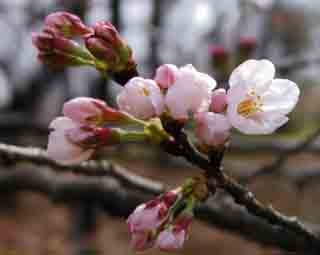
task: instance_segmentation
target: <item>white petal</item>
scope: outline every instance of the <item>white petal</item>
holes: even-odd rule
[[[262,95],[263,105],[263,112],[271,112],[280,113],[285,115],[291,112],[298,102],[300,91],[297,85],[293,82],[289,80],[281,79],[275,79],[271,84],[267,92]]]
[[[232,73],[230,77],[229,82],[230,87],[237,86],[243,86],[248,89],[253,88],[257,90],[256,92],[259,94],[266,90],[270,84],[274,77],[275,73],[275,68],[273,64],[268,60],[247,60],[247,61],[238,66]]]
[[[66,117],[58,117],[51,122],[49,128],[54,130],[50,132],[48,143],[47,152],[49,157],[63,164],[72,164],[79,163],[90,158],[93,153],[93,150],[84,150],[80,147],[72,143],[66,138],[65,131],[73,128],[77,128],[79,125],[70,119]]]
[[[70,118],[66,117],[57,117],[50,123],[49,128],[50,129],[55,129],[64,130],[78,127],[78,124],[71,120]]]

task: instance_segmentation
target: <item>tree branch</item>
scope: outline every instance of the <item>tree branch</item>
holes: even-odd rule
[[[82,174],[88,176],[111,176],[116,178],[126,185],[131,186],[142,191],[146,189],[150,192],[151,191],[156,194],[163,190],[162,184],[155,182],[150,182],[149,180],[130,172],[123,168],[115,164],[105,160],[97,161],[90,161],[84,162],[78,165],[63,165],[49,158],[44,150],[37,148],[28,148],[0,143],[0,160],[7,165],[13,165],[24,162],[33,164],[34,165],[49,167],[55,171],[60,172],[72,172],[76,174]]]
[[[89,177],[78,175],[70,175],[58,174],[50,169],[28,168],[21,170],[15,170],[11,169],[4,171],[0,171],[0,192],[8,192],[31,191],[40,193],[45,195],[54,202],[59,202],[74,203],[83,199],[94,201],[99,205],[107,212],[115,216],[126,217],[131,213],[136,206],[150,199],[155,195],[153,189],[147,192],[148,188],[143,192],[133,189],[129,189],[120,182],[115,177]],[[227,201],[212,201],[212,203],[208,203],[197,208],[195,214],[197,218],[219,229],[240,235],[242,238],[256,242],[262,245],[270,246],[280,248],[289,251],[301,251],[305,252],[310,250],[309,243],[304,240],[301,236],[289,231],[285,228],[269,224],[260,218],[252,215],[238,205],[231,204]],[[165,191],[161,190],[158,194]],[[318,228],[314,230],[319,232]]]
[[[182,156],[191,163],[206,171],[206,176],[209,176],[211,183],[210,187],[214,193],[216,186],[227,192],[234,200],[238,204],[245,207],[249,213],[264,220],[272,225],[284,228],[302,237],[309,245],[308,251],[311,253],[319,253],[320,249],[320,239],[311,231],[305,226],[295,217],[288,217],[281,214],[270,206],[266,206],[256,199],[253,193],[252,193],[239,183],[223,172],[220,164],[223,156],[219,153],[212,154],[211,159],[209,160],[196,151],[188,139],[187,135],[180,131],[181,132],[173,133],[176,141],[163,146],[169,153]]]

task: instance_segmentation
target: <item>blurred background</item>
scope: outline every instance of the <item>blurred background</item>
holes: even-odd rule
[[[146,77],[153,77],[155,68],[162,63],[172,63],[179,66],[191,63],[199,70],[208,73],[218,80],[220,86],[225,88],[231,69],[248,58],[269,58],[276,64],[279,77],[285,77],[296,82],[302,91],[301,99],[297,108],[291,115],[291,121],[274,135],[265,137],[247,137],[235,134],[224,163],[226,171],[248,184],[261,200],[289,215],[296,215],[313,224],[320,224],[320,139],[316,139],[320,133],[320,83],[320,1],[313,0],[115,0],[0,0],[0,141],[17,145],[46,147],[48,123],[61,113],[61,105],[68,99],[79,96],[90,96],[104,99],[113,106],[119,85],[102,79],[95,70],[85,67],[54,72],[38,62],[37,53],[31,42],[31,33],[42,29],[44,17],[54,11],[70,11],[82,17],[86,24],[93,24],[97,21],[108,20],[114,24],[133,49],[140,73]],[[16,192],[0,189],[0,254],[21,254],[25,255],[46,254],[133,254],[128,245],[129,236],[124,219],[115,216],[93,201],[76,201],[72,204],[59,203],[41,194],[26,191]],[[107,158],[127,168],[133,172],[165,183],[172,188],[180,184],[186,176],[195,175],[197,171],[183,161],[170,157],[156,149],[140,145],[130,145],[108,150]],[[221,255],[240,254],[260,255],[283,254],[276,250],[261,246],[234,233],[217,229],[202,222],[195,222],[192,227],[191,236],[181,254]],[[152,249],[145,254],[160,254]]]

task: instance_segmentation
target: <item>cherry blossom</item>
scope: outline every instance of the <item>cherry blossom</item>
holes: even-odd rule
[[[274,79],[275,73],[275,67],[269,60],[248,60],[235,69],[232,73],[229,80],[230,88],[227,94],[228,100],[228,104],[227,115],[232,126],[246,134],[269,134],[273,132],[278,128],[285,124],[288,120],[287,114],[291,112],[297,103],[300,92],[298,86],[292,81],[284,79]]]
[[[179,74],[176,81],[168,90],[165,98],[165,102],[169,112],[171,116],[175,119],[183,122],[187,120],[190,113],[196,114],[195,113],[208,111],[211,101],[212,90],[216,87],[216,81],[208,75],[197,71],[192,65],[188,65],[179,69]]]
[[[224,145],[227,142],[230,135],[231,126],[229,121],[225,115],[223,114],[214,113],[210,112],[202,113],[197,114],[196,119],[197,128],[196,130],[196,134],[201,143],[211,146],[215,147]]]
[[[148,79],[144,79],[140,77],[134,77],[126,84],[117,98],[117,102],[120,109],[129,113],[133,115],[134,117],[146,120],[160,115],[164,109],[164,98],[162,93],[159,87],[155,81]]]

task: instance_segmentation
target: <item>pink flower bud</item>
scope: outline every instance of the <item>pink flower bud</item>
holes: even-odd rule
[[[144,79],[140,77],[134,77],[126,84],[120,93],[117,98],[117,102],[120,110],[127,112],[138,118],[143,119],[149,119],[153,117],[160,116],[164,109],[164,98],[162,93],[158,85],[152,80],[148,79]]]
[[[166,218],[168,210],[168,208],[164,203],[159,200],[155,201],[153,201],[146,204],[143,204],[137,207],[134,212],[130,215],[127,221],[129,227],[129,231],[132,233],[146,231],[154,230],[163,223],[163,222]]]
[[[115,65],[119,63],[120,62],[120,58],[117,52],[109,45],[105,43],[102,39],[93,37],[88,37],[85,42],[86,42],[86,46],[87,48],[96,58],[101,59],[108,63],[108,65]]]
[[[54,67],[60,67],[84,64],[83,60],[91,60],[92,56],[78,44],[74,41],[60,36],[56,36],[51,30],[46,30],[45,32],[39,33],[32,33],[32,39],[33,45],[40,51],[38,56],[41,61]]]
[[[77,122],[84,124],[93,124],[98,126],[103,124],[107,122],[119,123],[124,122],[128,119],[128,115],[123,112],[119,111],[108,106],[104,101],[97,99],[86,97],[79,97],[71,100],[65,103],[63,107],[63,114],[68,117]]]
[[[98,59],[106,64],[106,70],[111,71],[111,73],[116,73],[128,69],[135,67],[135,64],[132,58],[132,51],[126,42],[122,38],[114,26],[109,22],[97,22],[93,27],[94,32],[90,35],[86,37],[85,42],[87,49]]]
[[[90,158],[96,149],[102,147],[102,146],[118,144],[120,141],[120,134],[115,130],[108,128],[99,128],[91,126],[85,126],[78,123],[67,117],[59,117],[52,121],[49,127],[52,131],[50,132],[47,151],[49,157],[63,164],[72,164],[79,163]]]
[[[229,58],[229,53],[227,49],[223,46],[217,45],[210,45],[209,48],[209,54],[215,59],[224,61],[227,58]]]
[[[252,50],[256,49],[257,45],[257,39],[254,37],[244,37],[240,38],[240,40],[239,45],[240,49]]]
[[[240,38],[238,49],[239,53],[239,58],[238,62],[241,63],[246,60],[252,57],[257,47],[257,39],[254,37],[244,37]]]
[[[219,78],[223,80],[229,75],[230,69],[231,59],[229,50],[224,47],[225,46],[217,45],[211,45],[209,48],[209,53],[211,57],[211,62],[212,66],[220,77]]]
[[[178,250],[182,248],[184,243],[187,238],[188,233],[188,229],[192,221],[193,215],[190,213],[183,212],[175,221],[173,225],[171,225],[166,229],[161,232],[160,233],[155,243],[155,246],[159,248],[160,250],[169,252],[172,251]]]
[[[179,121],[184,122],[188,120],[190,113],[197,114],[195,113],[201,112],[208,111],[211,101],[212,90],[216,87],[216,81],[208,75],[204,73],[198,72],[192,65],[188,65],[179,69],[179,75],[176,81],[168,90],[165,98],[165,102],[171,116],[173,118]]]
[[[46,26],[52,30],[55,34],[69,38],[71,38],[75,36],[83,36],[87,34],[92,33],[92,29],[88,27],[83,23],[79,17],[70,13],[66,12],[56,12],[47,16],[45,20],[45,26]]]
[[[178,250],[182,248],[186,238],[186,231],[184,230],[179,230],[177,231],[173,229],[166,229],[160,233],[156,241],[155,246],[157,247],[162,251],[164,251],[168,252]]]
[[[174,204],[178,197],[178,191],[170,191],[165,194],[137,207],[133,213],[129,216],[127,221],[129,228],[130,233],[134,233],[144,231],[151,231],[157,229],[167,218],[170,207]]]
[[[117,30],[110,22],[98,22],[94,25],[93,29],[94,29],[95,36],[102,39],[103,41],[107,42],[112,45],[115,46],[121,47],[124,42]]]
[[[168,88],[175,83],[179,70],[175,65],[169,64],[164,64],[157,68],[154,80],[158,83],[160,87],[164,89]]]
[[[152,238],[152,234],[150,231],[147,231],[143,232],[133,233],[131,237],[130,245],[133,250],[138,251],[143,251],[147,249],[152,247],[154,243],[153,236]]]
[[[63,164],[74,164],[79,163],[90,158],[94,151],[93,149],[89,148],[86,149],[80,146],[73,142],[65,135],[68,130],[76,129],[80,131],[78,135],[82,139],[88,135],[85,131],[84,135],[80,130],[80,125],[74,122],[70,119],[65,117],[59,117],[52,121],[49,128],[54,130],[50,132],[47,150],[49,157]]]
[[[210,110],[216,113],[221,113],[225,111],[227,106],[227,94],[225,89],[221,88],[213,91],[212,96],[212,100]]]
[[[231,125],[229,121],[225,115],[216,113],[207,112],[203,113],[197,114],[196,118],[196,122],[197,126],[196,133],[197,137],[201,143],[206,145],[215,147],[222,146],[229,140],[230,134]]]

